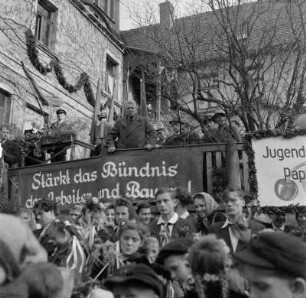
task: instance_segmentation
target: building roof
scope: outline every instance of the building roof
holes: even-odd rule
[[[230,24],[235,34],[233,35],[241,41],[247,37],[248,50],[257,50],[268,45],[274,46],[284,45],[292,42],[296,39],[293,33],[302,28],[301,22],[303,14],[306,15],[306,7],[305,3],[301,3],[301,10],[291,2],[280,0],[258,0],[260,1],[233,6],[228,9],[229,20],[224,20],[225,11],[220,10],[215,12],[210,11],[187,17],[175,19],[172,28],[167,30],[160,24],[148,26],[121,32],[121,37],[128,47],[151,52],[155,54],[160,54],[165,58],[172,60],[176,60],[204,62],[214,58],[221,58],[228,55],[225,51],[228,47],[228,42],[232,39],[227,37],[225,31],[221,26],[222,22],[228,34],[230,34]]]

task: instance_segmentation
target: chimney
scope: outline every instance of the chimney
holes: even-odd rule
[[[169,29],[173,27],[173,16],[174,8],[170,1],[167,1],[159,4],[160,8],[160,23],[164,28]]]

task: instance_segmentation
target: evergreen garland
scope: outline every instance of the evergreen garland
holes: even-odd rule
[[[26,32],[27,49],[27,53],[30,60],[32,64],[41,74],[45,75],[50,72],[54,69],[55,74],[58,81],[61,86],[70,93],[74,93],[78,91],[83,87],[84,92],[88,102],[91,106],[95,106],[95,99],[94,95],[90,81],[89,76],[86,72],[82,72],[76,84],[74,85],[69,84],[64,76],[62,68],[58,59],[53,59],[48,66],[44,66],[40,61],[38,55],[39,53],[36,47],[36,39],[31,30],[29,28]]]
[[[254,152],[251,141],[254,139],[260,139],[272,137],[277,137],[281,136],[285,138],[292,138],[297,136],[301,136],[306,134],[306,130],[298,130],[295,129],[291,130],[284,131],[279,130],[275,130],[257,131],[251,134],[245,135],[245,151],[248,156],[249,174],[249,179],[250,191],[252,200],[258,200],[258,193],[257,172],[254,159],[255,159]],[[258,206],[252,206],[252,209],[258,213],[273,214],[281,212],[290,213],[295,213],[300,211],[305,210],[305,207],[303,206],[291,204],[291,205],[279,207],[271,206],[266,206],[262,207]]]

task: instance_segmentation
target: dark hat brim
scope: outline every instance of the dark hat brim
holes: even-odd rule
[[[216,113],[212,118],[211,116],[211,120],[214,121],[219,118],[224,117],[226,117],[225,113]]]
[[[116,285],[128,284],[128,285],[132,286],[133,282],[142,284],[153,290],[161,297],[162,293],[162,284],[157,280],[152,279],[154,278],[150,278],[147,276],[114,276],[104,282],[104,286],[109,289],[113,289]]]
[[[275,269],[275,266],[270,262],[264,258],[261,257],[256,254],[250,249],[247,248],[247,249],[241,251],[233,255],[234,259],[238,260],[238,261],[252,266],[271,270],[271,269]]]
[[[66,111],[64,109],[60,109],[59,110],[58,109],[56,113],[57,115],[60,114],[65,114],[66,116]]]

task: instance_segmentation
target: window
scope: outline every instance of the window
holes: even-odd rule
[[[115,9],[115,0],[94,0],[94,3],[102,9],[105,13],[108,16],[112,19],[114,19]]]
[[[113,92],[114,82],[116,78],[117,72],[118,63],[115,62],[111,57],[107,55],[106,62],[106,69],[105,84],[105,88],[107,93],[112,94]]]
[[[4,90],[0,89],[0,125],[4,124],[8,124],[10,119],[11,100],[10,95],[6,92]]]
[[[51,3],[44,0],[39,0],[38,5],[36,20],[35,35],[38,41],[39,41],[43,44],[48,47],[50,47],[52,43],[52,38],[55,31],[55,27],[56,7],[54,7]]]

